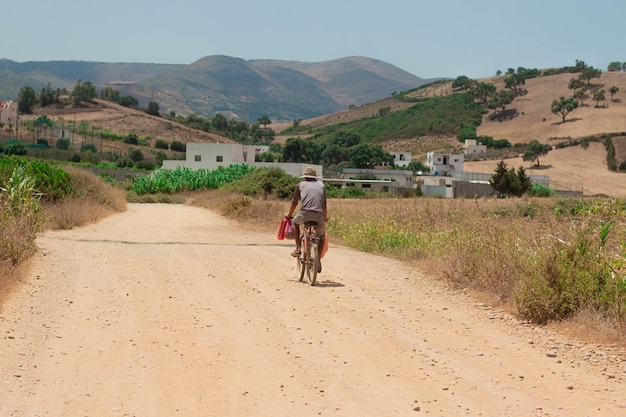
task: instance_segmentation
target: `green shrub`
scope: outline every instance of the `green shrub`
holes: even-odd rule
[[[47,139],[43,138],[38,138],[37,141],[37,145],[42,148],[47,149],[51,148],[50,147],[49,142]]]
[[[533,197],[551,197],[555,195],[554,191],[548,187],[544,186],[540,184],[533,184],[530,189],[529,191],[529,195]]]
[[[169,147],[168,143],[163,140],[158,139],[155,143],[155,148],[158,149],[169,149]]]
[[[172,151],[181,152],[186,152],[186,146],[183,142],[177,141],[173,141],[170,146],[170,148]]]
[[[151,159],[146,159],[138,161],[134,164],[137,169],[146,170],[151,170],[155,169],[156,165],[155,161]]]
[[[265,198],[274,197],[281,199],[291,199],[295,186],[300,180],[288,174],[284,170],[277,168],[258,168],[225,187],[227,190],[240,192],[248,196],[256,196]]]
[[[37,233],[42,230],[44,219],[39,204],[39,194],[36,189],[35,180],[29,176],[26,165],[21,164],[16,166],[0,188],[0,261],[10,261],[14,266],[32,254],[36,249],[35,241]]]
[[[59,138],[56,142],[56,149],[61,150],[69,150],[70,144],[70,143],[69,139]]]
[[[137,135],[133,133],[129,133],[123,140],[123,142],[127,144],[138,145],[139,145],[139,139]]]
[[[21,156],[26,155],[27,151],[27,147],[24,142],[17,140],[9,141],[4,145],[3,149],[3,153],[7,155],[16,155]]]
[[[127,154],[130,159],[134,162],[138,162],[143,160],[144,158],[142,151],[136,148],[132,148],[128,150]]]
[[[90,143],[86,143],[81,145],[81,152],[90,152],[97,153],[97,149],[95,145]]]

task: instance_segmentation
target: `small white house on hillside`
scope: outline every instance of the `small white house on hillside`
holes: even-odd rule
[[[477,141],[474,139],[466,139],[463,149],[463,154],[468,158],[473,158],[481,156],[486,155],[487,151],[487,146],[481,143],[477,144]]]
[[[427,152],[427,165],[430,169],[430,174],[437,176],[454,176],[455,174],[463,172],[464,158],[463,154],[442,153],[436,152]]]
[[[412,156],[410,152],[389,152],[389,154],[393,156],[394,160],[393,162],[395,167],[404,167],[408,166],[411,161]]]

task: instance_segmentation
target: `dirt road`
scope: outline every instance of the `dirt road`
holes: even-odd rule
[[[210,211],[183,205],[129,205],[129,210],[87,227],[69,231],[46,232],[39,240],[40,251],[30,278],[6,301],[0,314],[0,416],[23,417],[63,416],[99,417],[316,416],[626,416],[626,363],[623,350],[572,341],[544,329],[525,325],[462,294],[453,293],[428,276],[402,263],[331,245],[318,286],[312,287],[296,281],[290,242],[276,240],[275,234],[242,231]]]

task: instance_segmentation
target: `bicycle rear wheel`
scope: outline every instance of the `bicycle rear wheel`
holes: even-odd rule
[[[297,266],[297,276],[300,282],[301,281],[302,281],[304,277],[306,266],[305,268],[304,254],[305,256],[304,236],[303,236],[299,239],[301,239],[301,244],[300,246],[301,250],[301,254],[296,258]]]
[[[307,278],[310,285],[313,286],[315,285],[318,271],[319,251],[318,244],[311,242],[310,245],[310,250],[308,260],[308,262],[306,262],[306,266]]]

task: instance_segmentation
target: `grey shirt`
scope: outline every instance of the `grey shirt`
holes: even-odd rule
[[[296,205],[299,199],[301,202],[301,210],[308,211],[313,211],[323,213],[326,206],[326,191],[322,181],[312,181],[304,180],[297,184],[295,188],[292,202]]]

